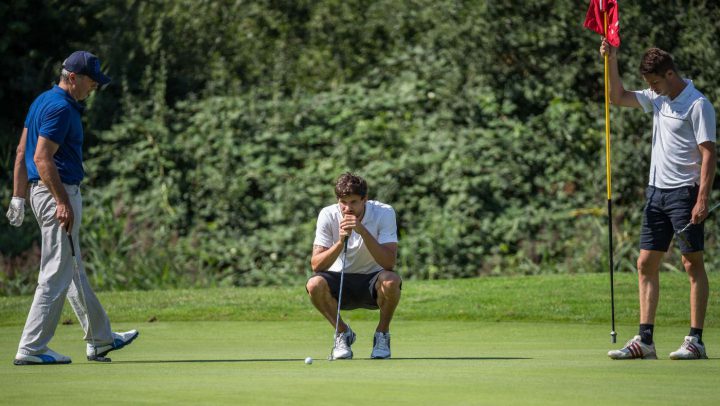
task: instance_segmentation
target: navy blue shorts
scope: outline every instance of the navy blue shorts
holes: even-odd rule
[[[341,310],[351,310],[360,308],[371,309],[378,309],[377,298],[377,292],[375,286],[381,270],[368,274],[360,274],[344,273],[343,294],[341,306]],[[324,278],[328,284],[332,295],[337,301],[340,283],[340,272],[335,272],[320,271],[315,273],[312,277],[319,276]]]
[[[698,185],[691,187],[683,187],[671,189],[663,189],[650,186],[646,189],[646,203],[644,208],[640,241],[640,249],[666,252],[669,248],[671,242],[677,231],[681,230],[690,222],[692,215],[692,210],[696,203],[699,189]],[[676,242],[682,253],[690,253],[704,250],[704,223],[692,225],[678,237]]]

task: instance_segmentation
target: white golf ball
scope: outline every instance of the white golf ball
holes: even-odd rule
[[[313,358],[311,357],[307,357],[304,362],[306,363],[304,364],[308,364],[308,365],[313,363]]]

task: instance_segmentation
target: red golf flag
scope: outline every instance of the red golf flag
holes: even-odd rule
[[[605,36],[610,44],[615,47],[619,47],[620,43],[619,30],[619,16],[617,0],[591,0],[584,24],[584,27],[594,31],[599,34]],[[607,10],[608,20],[608,34],[604,33],[604,21],[603,10]]]

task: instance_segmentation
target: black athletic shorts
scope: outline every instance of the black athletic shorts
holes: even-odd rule
[[[683,187],[671,189],[664,189],[648,186],[646,193],[646,203],[644,208],[640,241],[640,249],[649,250],[666,252],[676,232],[681,230],[690,222],[692,215],[692,210],[696,203],[699,189],[698,185],[691,187]],[[675,240],[682,253],[690,253],[704,250],[704,223],[692,225]]]
[[[381,271],[377,271],[369,274],[358,274],[344,273],[343,290],[341,308],[343,310],[351,310],[360,308],[371,309],[378,309],[377,298],[377,293],[375,285]],[[328,284],[333,297],[337,300],[340,283],[340,273],[336,272],[318,271],[310,278],[318,276],[323,277]]]

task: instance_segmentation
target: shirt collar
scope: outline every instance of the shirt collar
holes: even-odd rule
[[[693,93],[695,88],[694,87],[692,80],[688,79],[683,79],[686,84],[685,88],[678,94],[679,95],[670,101],[673,102],[682,102],[686,100]]]
[[[81,114],[84,114],[85,106],[77,101],[65,90],[61,88],[57,85],[54,85],[52,89],[53,92],[62,95],[70,104],[72,106]]]

